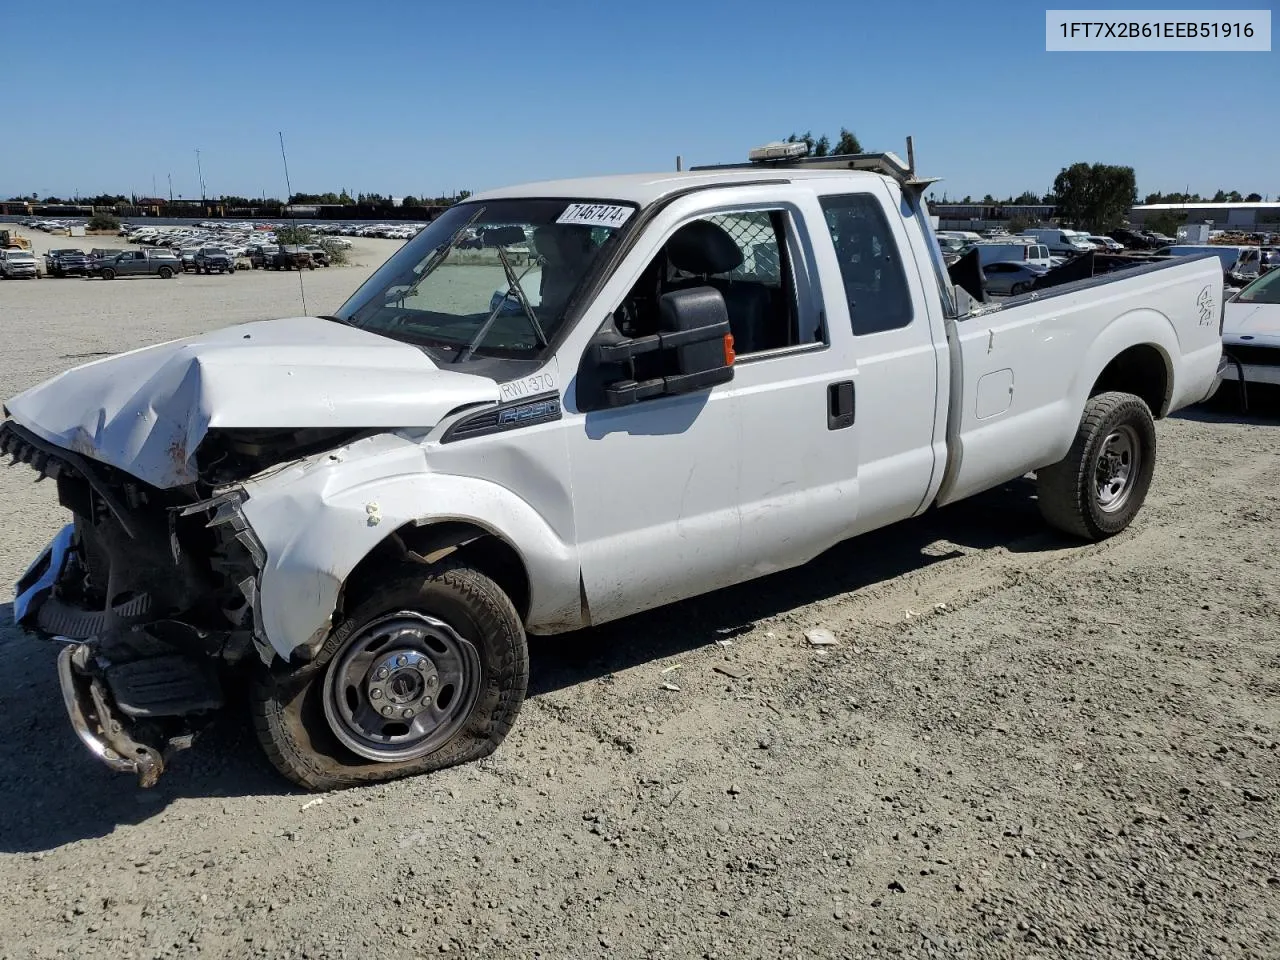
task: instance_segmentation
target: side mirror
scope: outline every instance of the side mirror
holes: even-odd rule
[[[623,338],[610,321],[589,352],[600,375],[603,406],[622,406],[656,396],[688,393],[732,380],[735,355],[727,310],[722,293],[713,287],[707,286],[665,293],[659,300],[659,333],[637,338]]]

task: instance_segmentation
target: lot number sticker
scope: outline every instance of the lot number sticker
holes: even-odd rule
[[[622,226],[635,210],[630,206],[579,203],[569,205],[556,221],[559,224],[572,224],[616,228]]]

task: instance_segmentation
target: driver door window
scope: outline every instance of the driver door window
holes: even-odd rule
[[[709,215],[683,224],[670,237],[633,286],[615,317],[621,333],[632,338],[657,333],[658,303],[663,293],[707,285],[719,291],[725,300],[736,353],[740,357],[824,340],[819,326],[802,330],[788,245],[788,216],[778,210],[749,210]]]

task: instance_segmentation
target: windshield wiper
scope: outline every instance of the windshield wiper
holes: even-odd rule
[[[509,296],[514,292],[537,338],[537,346],[548,346],[549,342],[526,297],[519,280],[531,271],[534,265],[532,261],[521,278],[517,278],[504,249],[499,246],[497,252],[507,278],[509,286],[482,326],[464,350],[455,358],[454,362],[463,362],[471,357],[504,307]]]
[[[505,251],[502,247],[498,247],[497,252],[509,284],[507,294],[514,292],[538,339],[537,345],[544,347],[549,345],[549,341],[534,312],[520,283],[520,278],[515,277],[515,272]],[[527,275],[532,269],[532,262],[529,267],[522,276]]]
[[[400,298],[401,302],[413,295],[424,280],[438,267],[442,264],[467,229],[471,227],[484,212],[486,208],[481,205],[472,216],[455,231],[448,241],[437,249],[425,263],[419,276],[404,294]]]

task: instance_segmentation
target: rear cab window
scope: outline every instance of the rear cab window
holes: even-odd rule
[[[913,321],[911,293],[903,263],[889,224],[878,201],[870,194],[827,195],[819,198],[839,263],[853,333],[858,337],[906,327]]]

